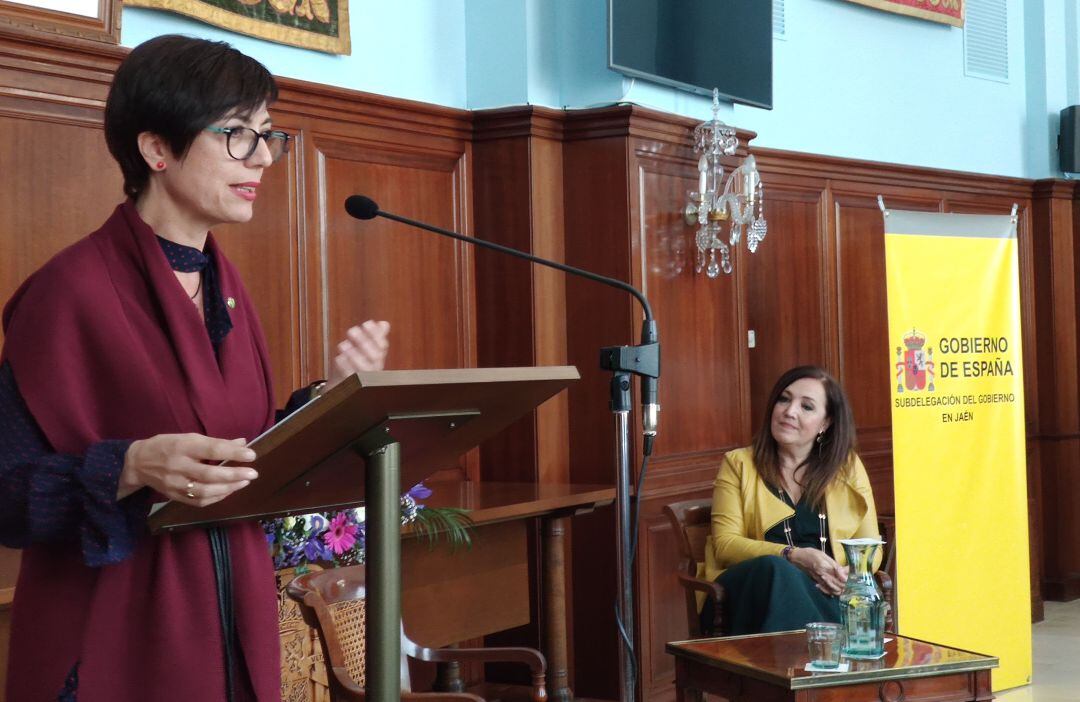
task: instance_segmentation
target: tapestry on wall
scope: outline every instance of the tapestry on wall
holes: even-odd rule
[[[348,0],[124,0],[125,5],[172,11],[236,32],[276,42],[330,53],[347,55],[351,53],[348,10]]]
[[[848,1],[894,13],[907,15],[936,22],[962,27],[964,22],[964,0],[848,0]]]

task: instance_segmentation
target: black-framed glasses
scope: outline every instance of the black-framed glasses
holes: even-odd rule
[[[251,157],[256,150],[260,139],[265,140],[273,162],[277,161],[281,156],[288,152],[292,136],[282,131],[270,130],[261,133],[247,127],[227,127],[207,126],[206,130],[214,133],[226,135],[226,147],[231,158],[242,161]]]

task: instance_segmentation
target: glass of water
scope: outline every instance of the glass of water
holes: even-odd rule
[[[843,646],[841,624],[829,622],[811,622],[806,625],[806,632],[809,656],[811,664],[818,668],[833,669],[839,667],[842,644]]]

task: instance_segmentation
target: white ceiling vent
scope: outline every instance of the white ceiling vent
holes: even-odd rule
[[[1009,77],[1008,64],[1008,31],[1007,0],[968,0],[965,4],[964,43],[965,75],[972,77],[1007,82]]]

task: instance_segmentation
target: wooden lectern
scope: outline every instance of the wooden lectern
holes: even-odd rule
[[[249,444],[258,456],[252,465],[261,476],[245,489],[216,504],[201,509],[173,501],[155,510],[148,521],[154,531],[177,530],[366,505],[367,619],[367,693],[375,700],[399,700],[401,596],[399,499],[402,485],[412,486],[435,471],[453,465],[457,458],[580,378],[573,366],[475,369],[378,371],[355,374],[280,422]]]

